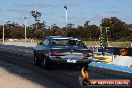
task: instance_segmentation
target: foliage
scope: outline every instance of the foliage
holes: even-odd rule
[[[69,25],[68,23],[66,27],[59,27],[55,24],[51,25],[52,26],[47,26],[45,22],[36,21],[35,24],[30,25],[26,27],[27,31],[27,38],[35,38],[40,39],[44,37],[45,36],[54,35],[71,36],[77,37],[81,39],[86,41],[89,40],[99,40],[100,31],[100,27],[99,27],[95,25],[91,25],[90,26],[89,21],[86,21],[83,26],[79,25],[76,27],[75,28],[75,24],[70,23]],[[125,41],[127,40],[132,41],[132,24],[127,24],[116,17],[112,17],[110,18],[106,18],[102,19],[102,21],[100,25],[102,28],[109,27],[108,36],[109,34],[109,40],[117,41]],[[25,29],[24,31],[24,25],[20,25],[16,23],[12,22],[14,23],[6,24],[4,25],[5,33],[5,38],[24,38]],[[0,27],[0,38],[2,38],[3,26],[2,24]],[[39,18],[35,18],[36,15],[35,14],[34,16],[32,11],[32,17],[33,15],[36,20],[37,19]],[[41,14],[40,12],[39,14]]]
[[[132,26],[129,24],[125,24],[127,23],[123,22],[116,17],[112,17],[110,18],[104,18],[102,21],[101,26],[104,27],[109,27],[109,37],[113,40],[128,40],[132,41],[132,39],[129,38],[132,36],[132,29],[131,31]]]

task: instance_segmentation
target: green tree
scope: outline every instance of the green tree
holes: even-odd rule
[[[121,40],[130,35],[128,35],[129,33],[129,31],[126,23],[124,22],[123,22],[116,17],[112,17],[110,18],[104,18],[102,21],[101,26],[104,27],[109,27],[109,31],[110,35],[109,33],[111,39],[114,40]]]

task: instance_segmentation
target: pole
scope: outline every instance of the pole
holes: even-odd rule
[[[64,6],[64,7],[66,10],[65,14],[66,16],[66,25],[67,27],[68,19],[67,8],[67,6]]]
[[[106,38],[106,34],[108,31],[109,27],[106,27],[102,29],[103,42],[102,54],[105,55],[106,49],[106,40],[105,42]]]
[[[26,35],[27,37],[27,35],[26,31],[27,33],[26,26],[26,17],[24,17],[25,21],[25,43],[27,38]]]
[[[103,40],[104,36],[104,32],[103,27],[100,26],[100,33],[102,36],[101,35],[102,41],[101,40],[102,46],[101,44],[102,47],[102,55],[104,55],[104,38]]]
[[[101,54],[105,55],[106,50],[105,45],[106,35],[105,37],[106,33],[106,27],[102,29],[104,30],[102,31],[103,33],[103,53]]]
[[[4,30],[5,32],[4,27],[4,22],[2,20],[3,24],[3,43],[5,39],[4,38],[5,35]]]
[[[68,22],[68,17],[67,10],[66,8],[66,26]]]
[[[35,20],[36,24],[35,26],[37,31],[37,20]]]

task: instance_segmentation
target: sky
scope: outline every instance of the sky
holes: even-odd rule
[[[132,24],[132,0],[1,0],[0,5],[0,24],[4,23],[9,20],[12,22],[16,22],[23,25],[25,20],[24,17],[28,18],[26,20],[28,25],[34,23],[34,19],[31,15],[31,11],[37,11],[42,13],[42,15],[40,19],[41,21],[45,21],[47,23],[45,24],[51,26],[49,25],[55,24],[61,27],[65,26],[66,24],[66,16],[65,14],[66,10],[63,6],[67,6],[68,16],[68,23],[72,23],[76,25],[82,25],[86,22],[84,21],[90,21],[90,24],[94,24],[99,26],[100,22],[101,24],[101,19],[108,17],[117,17],[124,22],[129,23],[127,24]]]

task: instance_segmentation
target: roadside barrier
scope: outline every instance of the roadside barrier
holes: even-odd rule
[[[132,68],[130,67],[124,66],[120,66],[112,64],[111,64],[97,63],[93,62],[91,63],[90,64],[90,69],[91,67],[93,71],[103,74],[116,77],[119,78],[127,78],[132,79]]]
[[[108,55],[103,55],[105,56],[101,55],[94,55],[93,58],[94,61],[97,62],[110,63],[112,60],[112,56]]]

